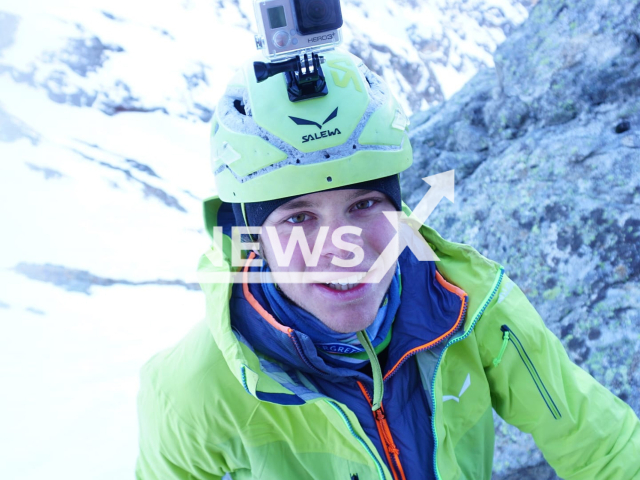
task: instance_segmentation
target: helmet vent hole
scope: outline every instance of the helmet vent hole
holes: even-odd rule
[[[239,113],[246,116],[246,112],[244,106],[244,105],[240,99],[235,99],[234,102],[234,106]]]
[[[332,177],[328,176],[330,177],[327,177],[327,181],[330,182],[332,182]]]

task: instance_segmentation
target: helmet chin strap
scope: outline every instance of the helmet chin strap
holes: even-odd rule
[[[240,205],[241,205],[241,207],[243,218],[245,225],[245,226],[249,227],[249,222],[248,222],[246,213],[245,204],[243,201]],[[252,242],[255,242],[255,240],[252,235],[252,234],[249,233],[248,235],[249,237]]]

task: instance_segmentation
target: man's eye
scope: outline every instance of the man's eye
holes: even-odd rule
[[[356,209],[366,209],[371,207],[376,202],[373,200],[363,200],[356,203],[355,206]]]
[[[307,217],[307,214],[303,213],[299,213],[299,214],[293,216],[288,219],[287,218],[287,222],[295,224],[301,223],[305,221]]]

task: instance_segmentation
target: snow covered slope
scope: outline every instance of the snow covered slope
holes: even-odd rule
[[[208,123],[215,102],[236,68],[254,52],[252,2],[187,0],[178,2],[4,0],[0,5],[0,341],[0,423],[1,479],[131,479],[137,448],[135,401],[139,366],[156,351],[177,341],[204,314],[203,299],[193,281],[196,262],[208,243],[201,223],[201,199],[213,193],[213,180],[208,161]],[[343,1],[346,45],[386,78],[410,113],[449,98],[483,65],[492,65],[491,53],[509,30],[526,18],[528,3],[504,0]]]

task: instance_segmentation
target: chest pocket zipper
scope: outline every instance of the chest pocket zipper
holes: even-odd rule
[[[506,325],[502,325],[501,330],[503,333],[503,343],[500,351],[493,363],[496,368],[501,361],[509,342],[513,345],[525,366],[551,414],[556,420],[562,417],[561,413],[552,398],[545,386],[533,363],[527,353],[524,347],[514,332]]]

